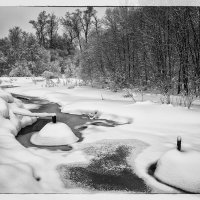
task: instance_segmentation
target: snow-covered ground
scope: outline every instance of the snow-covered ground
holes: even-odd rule
[[[20,103],[17,99],[12,100],[8,98],[9,94],[5,94],[3,100],[0,97],[0,115],[1,119],[0,132],[0,178],[0,192],[85,192],[81,190],[75,191],[64,188],[56,172],[55,168],[58,164],[63,163],[89,162],[91,158],[82,151],[82,147],[86,144],[93,144],[102,140],[111,140],[115,139],[124,140],[138,139],[149,145],[134,159],[129,155],[128,162],[134,169],[138,176],[145,180],[146,183],[157,191],[163,193],[172,193],[178,191],[166,185],[159,182],[147,173],[147,168],[153,163],[158,162],[158,171],[156,173],[156,177],[167,184],[176,186],[184,190],[199,193],[200,178],[193,173],[200,173],[200,168],[193,169],[192,162],[187,162],[188,159],[195,159],[194,164],[199,166],[200,160],[200,109],[197,105],[189,110],[185,108],[159,104],[159,95],[147,94],[144,97],[145,101],[134,103],[131,99],[123,97],[123,92],[114,93],[105,89],[98,89],[84,86],[71,89],[61,83],[59,87],[46,87],[44,82],[40,81],[35,84],[31,78],[17,78],[12,80],[12,85],[16,85],[20,87],[9,88],[5,90],[13,93],[44,98],[57,103],[61,106],[61,111],[65,113],[78,114],[98,112],[98,118],[116,121],[122,125],[114,127],[105,127],[89,125],[88,128],[82,131],[84,139],[81,143],[76,143],[72,145],[74,150],[70,152],[51,152],[47,150],[32,148],[25,148],[18,143],[13,135],[16,135],[19,130],[26,125],[34,122],[35,118],[18,119],[12,111],[12,107],[20,107]],[[182,150],[186,152],[194,151],[195,155],[190,158],[190,154],[184,155],[176,150],[176,140],[177,136],[182,136]],[[180,174],[178,162],[182,162],[183,169]],[[182,176],[187,177],[188,183],[184,184]],[[36,177],[40,177],[42,181],[37,182]],[[193,182],[196,187],[191,187]],[[167,151],[175,153],[170,153],[166,155]],[[198,197],[193,195],[191,198]],[[194,103],[198,105],[199,101]],[[171,174],[166,170],[169,169]],[[140,99],[139,95],[136,99]],[[176,181],[176,185],[172,184]]]

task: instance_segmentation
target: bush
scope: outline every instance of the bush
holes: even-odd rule
[[[195,97],[194,95],[183,95],[183,94],[180,96],[178,96],[173,99],[170,100],[172,104],[172,105],[179,106],[188,107],[186,108],[190,109],[190,106],[191,108],[193,101],[194,103]]]
[[[109,80],[107,80],[107,84],[109,89],[114,92],[116,92],[120,89],[117,84],[113,81]]]
[[[50,63],[48,67],[48,70],[46,71],[52,72],[55,78],[58,78],[61,74],[61,67],[59,65],[59,61],[54,61]]]
[[[75,85],[70,85],[66,88],[69,89],[74,89],[75,87]]]
[[[170,94],[164,94],[160,96],[160,100],[162,104],[170,104],[171,102]]]
[[[54,75],[54,73],[49,71],[44,71],[42,75],[42,77],[44,77],[46,79],[50,79],[57,78],[57,75]]]
[[[31,72],[27,66],[27,63],[24,61],[20,62],[17,62],[14,66],[14,67],[9,74],[9,76],[14,77],[30,77],[32,76]]]
[[[57,86],[60,82],[60,80],[57,74],[53,74],[55,73],[49,71],[45,71],[45,73],[44,71],[42,75],[46,80],[46,85],[44,86],[48,87],[52,87]],[[53,79],[54,78],[58,78],[57,83],[55,83],[50,79]]]
[[[125,93],[123,96],[125,97],[123,98],[132,98],[132,100],[136,102],[135,97],[134,99],[133,91],[130,89],[124,89]]]
[[[49,87],[55,87],[56,86],[56,82],[55,84],[51,79],[46,79],[46,85],[44,86]]]

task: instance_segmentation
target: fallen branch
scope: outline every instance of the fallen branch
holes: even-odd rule
[[[51,117],[56,116],[56,113],[34,113],[30,112],[30,113],[26,111],[24,113],[24,111],[20,109],[21,110],[16,109],[12,109],[13,113],[19,115],[27,116],[34,117]]]

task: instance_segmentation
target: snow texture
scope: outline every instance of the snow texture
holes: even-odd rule
[[[157,166],[154,176],[163,182],[173,186],[181,189],[187,191],[194,193],[200,193],[200,153],[195,151],[191,151],[181,152],[177,150],[171,150],[162,155],[157,164]]]
[[[13,98],[11,94],[1,89],[0,90],[0,178],[0,193],[32,193],[51,192],[54,190],[49,187],[44,180],[43,184],[37,181],[41,179],[41,175],[38,175],[38,171],[46,171],[46,174],[48,174],[48,170],[44,169],[45,167],[45,158],[41,155],[37,155],[29,149],[27,149],[20,144],[15,138],[21,128],[34,123],[37,119],[34,114],[31,116],[27,116],[33,114],[31,112],[25,109],[23,104],[20,100]],[[21,112],[20,115],[16,114],[16,110]],[[61,182],[58,182],[59,188],[63,188],[59,184]],[[55,179],[55,175],[53,175],[53,179]],[[24,117],[23,114],[28,114]],[[58,188],[57,191],[61,191]],[[44,166],[42,167],[40,165]]]
[[[87,87],[76,87],[73,89],[69,89],[65,86],[46,88],[43,82],[34,84],[31,78],[19,78],[12,82],[13,84],[21,87],[9,88],[7,91],[17,94],[40,97],[59,104],[62,111],[68,113],[85,114],[98,113],[97,118],[117,121],[122,125],[114,127],[105,127],[90,125],[84,130],[80,131],[85,139],[81,142],[72,144],[73,151],[67,152],[52,152],[47,150],[34,148],[26,148],[19,144],[15,137],[19,129],[33,123],[37,118],[18,115],[16,111],[25,112],[29,112],[20,101],[11,98],[1,90],[3,98],[0,98],[0,162],[2,177],[5,177],[0,180],[0,192],[13,192],[13,187],[10,180],[9,172],[13,173],[16,169],[15,166],[20,168],[24,180],[31,185],[16,184],[19,182],[17,175],[11,179],[15,182],[16,190],[20,192],[56,192],[60,193],[70,191],[64,187],[55,169],[57,165],[66,163],[82,161],[89,162],[91,158],[87,157],[82,151],[82,146],[104,140],[125,140],[129,141],[133,139],[141,140],[149,145],[137,157],[129,155],[128,164],[133,167],[135,173],[157,192],[163,193],[180,192],[160,182],[147,173],[147,168],[153,163],[158,161],[158,165],[155,174],[161,181],[171,185],[176,182],[175,188],[179,183],[179,187],[187,191],[199,192],[199,160],[198,158],[200,150],[200,117],[199,100],[195,101],[190,110],[183,108],[170,105],[162,105],[154,102],[159,102],[159,96],[149,94],[144,96],[148,101],[133,103],[132,99],[124,99],[123,92],[114,93],[105,89],[98,89]],[[176,140],[177,136],[181,136],[183,140],[182,145],[183,152],[176,152]],[[179,162],[184,164],[185,168],[181,168]],[[40,177],[40,181],[35,181],[36,177]],[[147,199],[153,197],[150,195]],[[183,196],[174,196],[183,198]],[[11,167],[4,167],[8,165]]]
[[[14,101],[14,99],[11,94],[5,91],[0,88],[0,98],[4,99],[5,101],[9,103],[13,103]]]
[[[32,143],[38,145],[45,145],[50,146],[65,145],[75,143],[79,138],[75,136],[71,129],[65,124],[60,122],[54,123],[51,122],[51,123],[46,124],[40,131],[32,135],[31,140]]]

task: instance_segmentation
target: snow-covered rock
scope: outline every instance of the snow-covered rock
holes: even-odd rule
[[[16,136],[18,132],[17,129],[16,124],[14,123],[10,120],[0,116],[0,119],[1,123],[0,128],[5,128],[9,130],[11,134],[15,135]]]
[[[36,117],[24,116],[23,116],[21,120],[21,128],[23,128],[29,125],[31,125],[38,120],[37,119]]]
[[[13,110],[9,110],[9,114],[11,123],[16,127],[17,131],[18,132],[19,132],[21,128],[21,124],[20,119],[11,111]]]
[[[13,96],[9,93],[1,89],[0,90],[0,98],[4,99],[5,101],[9,103],[13,103],[14,101],[14,100]]]
[[[9,112],[8,105],[4,99],[0,98],[0,116],[7,118],[9,117]]]
[[[44,145],[48,146],[59,145],[65,145],[75,143],[79,138],[75,136],[71,129],[65,124],[60,122],[54,123],[51,122],[51,123],[46,124],[40,131],[32,135],[31,140],[32,143],[38,145]]]
[[[157,166],[156,170],[154,174],[156,178],[167,184],[171,185],[177,188],[194,193],[200,193],[200,152],[195,151],[191,151],[181,152],[177,150],[171,150],[162,155],[157,164]]]

